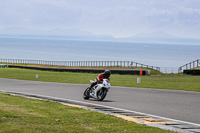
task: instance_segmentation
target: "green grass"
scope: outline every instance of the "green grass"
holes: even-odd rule
[[[189,91],[195,91],[200,92],[200,76],[195,76],[179,74],[163,74],[156,72],[155,72],[150,76],[126,75],[112,74],[111,77],[111,85],[114,86],[138,87],[150,88],[161,89],[182,90]],[[40,81],[53,82],[72,83],[85,84],[89,84],[89,80],[91,80],[95,79],[98,74],[90,73],[82,73],[62,72],[45,71],[31,70],[25,69],[9,68],[0,68],[0,78],[7,78],[14,79],[29,80]],[[141,78],[141,83],[137,85],[137,78]],[[38,74],[40,78],[36,79],[36,78],[36,74]]]
[[[88,132],[88,133],[97,132],[107,133],[112,132],[127,132],[134,133],[132,132],[142,133],[147,132],[152,133],[164,133],[169,131],[162,130],[157,128],[149,127],[131,122],[126,121],[122,119],[100,113],[94,112],[73,107],[67,106],[57,103],[46,101],[36,100],[24,98],[16,96],[12,96],[5,94],[0,94],[0,133],[43,133],[41,132],[47,133],[56,132],[60,133],[65,132],[79,132],[83,133]]]
[[[116,75],[116,79],[114,81],[113,79],[113,84],[119,86],[137,87],[151,88],[160,89],[180,90],[191,91],[195,91],[199,92],[200,90],[200,76],[193,76],[173,74],[171,75],[161,75],[143,76],[141,77],[137,76],[133,76],[121,77],[120,79],[120,75]],[[141,78],[141,83],[139,84],[136,83],[137,78]],[[121,81],[123,82],[120,82]]]

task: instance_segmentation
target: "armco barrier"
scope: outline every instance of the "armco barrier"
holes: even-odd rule
[[[200,75],[200,70],[194,70],[196,69],[192,70],[184,70],[183,72],[184,74],[195,75]]]
[[[78,67],[76,66],[83,67],[133,67],[150,68],[159,71],[160,71],[160,67],[153,66],[142,64],[137,62],[129,61],[54,61],[40,60],[36,60],[18,59],[0,59],[0,63],[9,64],[31,64],[44,65],[61,66],[73,66]]]
[[[10,68],[15,68],[30,69],[38,70],[51,71],[67,72],[80,72],[95,73],[101,73],[105,70],[103,69],[77,69],[61,68],[52,68],[38,67],[24,66],[12,65],[7,66]],[[150,75],[150,70],[129,70],[131,69],[127,70],[115,69],[110,69],[112,74],[116,74],[131,75]]]
[[[7,65],[1,64],[0,63],[0,67],[5,68],[7,67]]]

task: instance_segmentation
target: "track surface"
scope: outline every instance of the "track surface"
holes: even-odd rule
[[[92,100],[83,100],[82,95],[85,89],[88,85],[77,84],[59,83],[46,82],[28,81],[21,80],[5,79],[0,78],[0,90],[9,91],[21,92],[35,94],[55,97],[74,100],[87,102],[92,103],[109,106],[119,108],[140,112],[160,116],[170,118],[193,123],[200,124],[200,93],[198,92],[175,91],[171,90],[149,89],[144,88],[122,87],[112,87],[104,101],[100,102]]]

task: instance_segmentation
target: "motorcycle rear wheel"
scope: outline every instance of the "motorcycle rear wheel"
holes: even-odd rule
[[[83,96],[83,97],[86,101],[87,100],[90,98],[89,93],[89,87],[84,91]]]

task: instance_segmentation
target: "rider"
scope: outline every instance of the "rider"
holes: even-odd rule
[[[95,80],[94,81],[93,83],[92,81],[90,88],[88,89],[90,89],[96,85],[98,83],[102,83],[103,81],[103,79],[108,79],[110,82],[110,78],[109,78],[111,74],[111,71],[106,69],[103,73],[99,74]]]

